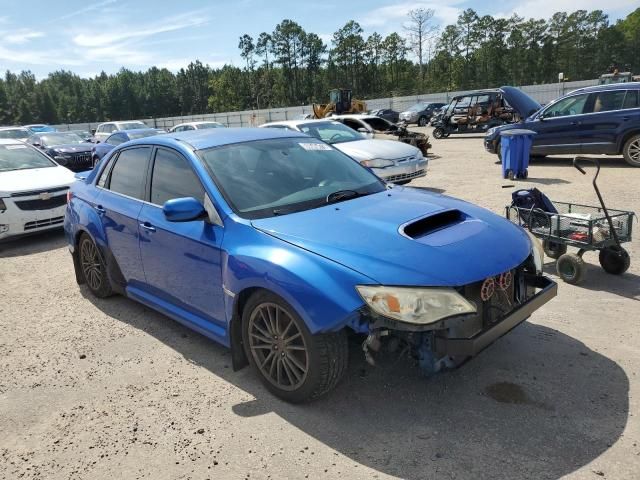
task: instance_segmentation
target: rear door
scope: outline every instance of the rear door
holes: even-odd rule
[[[162,205],[169,199],[192,197],[205,204],[205,189],[186,158],[179,152],[166,148],[157,148],[152,168],[149,202],[144,205],[140,214],[141,238],[140,247],[146,278],[145,290],[158,299],[168,302],[206,321],[207,325],[199,326],[220,336],[224,335],[225,320],[221,264],[221,246],[223,235],[223,228],[202,219],[185,222],[169,222],[164,216]]]
[[[150,146],[140,146],[126,149],[121,151],[108,167],[109,171],[104,179],[99,179],[97,186],[101,191],[94,206],[101,218],[103,230],[106,237],[109,249],[114,256],[126,281],[133,286],[144,283],[145,278],[140,255],[138,217],[142,208],[145,192],[147,175],[151,150]]]
[[[627,90],[621,89],[619,90],[608,90],[591,93],[587,102],[591,107],[591,113],[585,114],[580,125],[581,153],[594,154],[617,154],[617,140],[630,116],[623,110]]]

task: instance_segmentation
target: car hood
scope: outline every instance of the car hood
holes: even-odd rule
[[[59,153],[81,153],[90,152],[94,144],[86,142],[88,143],[61,145],[48,148],[49,151]]]
[[[540,104],[521,90],[515,87],[509,86],[502,86],[500,89],[504,97],[511,106],[517,111],[521,118],[526,118],[530,116],[541,108]]]
[[[371,159],[375,158],[393,160],[416,155],[420,152],[417,148],[399,141],[376,139],[364,139],[360,140],[333,144],[333,146],[348,155],[357,160]]]
[[[339,263],[365,275],[380,284],[414,286],[460,286],[502,273],[521,264],[531,254],[531,243],[524,231],[507,220],[484,209],[460,200],[411,188],[396,187],[390,190],[303,212],[252,221],[254,227],[270,235]]]
[[[16,170],[12,171],[0,172],[0,196],[7,196],[13,193],[20,192],[67,186],[75,181],[74,174],[66,168],[59,166],[53,167]]]

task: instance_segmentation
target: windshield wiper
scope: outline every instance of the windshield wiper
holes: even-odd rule
[[[325,200],[327,204],[339,202],[354,198],[365,195],[354,190],[344,189],[346,190],[341,190],[333,192],[327,195]]]

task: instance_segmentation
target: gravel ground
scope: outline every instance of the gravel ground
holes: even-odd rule
[[[638,240],[629,245],[633,265],[621,278],[608,275],[599,268],[596,254],[584,255],[589,265],[585,283],[578,287],[560,283],[558,297],[535,313],[533,317],[462,368],[425,380],[411,361],[384,356],[377,367],[369,367],[354,344],[347,376],[332,394],[310,405],[292,406],[269,395],[249,369],[233,373],[228,351],[169,319],[120,296],[98,301],[74,283],[71,260],[60,232],[21,239],[0,245],[0,478],[92,479],[107,478],[199,479],[212,478],[251,479],[286,478],[529,479],[637,479],[640,471],[640,422],[637,414],[640,391],[640,249]],[[531,164],[529,181],[505,182],[477,136],[435,140],[428,176],[410,185],[464,198],[501,213],[512,191],[504,185],[537,186],[553,198],[593,204],[597,201],[589,180],[571,167],[570,158],[550,158]],[[601,188],[609,206],[640,211],[640,169],[628,168],[620,158],[605,158],[601,175]],[[554,264],[547,263],[546,270],[554,277]]]

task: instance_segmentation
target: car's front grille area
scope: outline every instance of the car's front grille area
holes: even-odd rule
[[[59,216],[61,217],[56,217],[52,218],[29,222],[24,225],[24,230],[26,231],[44,227],[49,226],[62,225],[64,221],[64,216]]]
[[[425,176],[425,169],[421,169],[411,173],[403,174],[392,175],[388,177],[384,177],[384,180],[388,182],[394,182],[413,179],[418,177]]]
[[[82,152],[69,155],[69,160],[65,166],[73,170],[77,169],[79,170],[92,168],[92,161],[90,152]]]
[[[69,187],[60,187],[48,189],[34,190],[30,191],[16,192],[9,195],[12,197],[18,197],[33,196],[38,195],[43,193],[47,193],[52,194],[58,192],[67,191]]]
[[[482,281],[467,285],[463,289],[463,294],[466,299],[476,304],[484,328],[489,327],[503,318],[507,315],[519,304],[517,298],[521,295],[516,295],[516,288],[520,288],[520,277],[523,272],[519,269],[514,269]],[[487,288],[486,282],[493,282],[493,288]],[[486,299],[482,299],[484,294]],[[488,292],[493,292],[489,295],[488,296]]]
[[[38,210],[46,210],[56,208],[65,205],[66,201],[66,195],[57,195],[49,198],[43,199],[34,199],[19,201],[15,201],[15,206],[21,210],[29,211]]]

